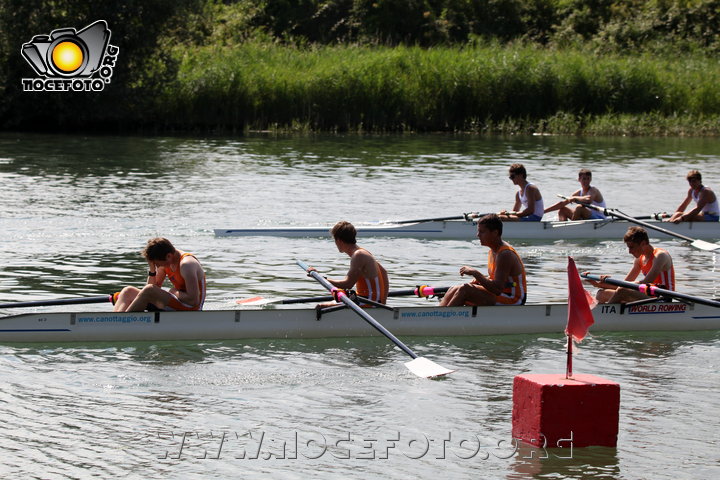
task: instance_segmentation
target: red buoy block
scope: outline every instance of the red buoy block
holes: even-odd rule
[[[616,446],[619,420],[620,388],[618,383],[594,375],[576,374],[570,379],[566,379],[564,374],[525,374],[514,377],[513,392],[512,437],[535,446],[550,448],[565,448],[593,446]]]

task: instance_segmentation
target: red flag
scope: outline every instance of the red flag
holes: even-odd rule
[[[586,336],[589,328],[595,321],[591,312],[591,306],[595,306],[596,302],[592,295],[584,288],[573,258],[568,256],[568,319],[565,334],[572,337],[574,341],[579,342]]]

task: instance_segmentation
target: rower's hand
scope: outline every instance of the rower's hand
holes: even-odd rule
[[[311,272],[317,272],[316,268],[314,267],[308,267],[307,272],[307,276],[311,276]]]
[[[476,270],[477,269],[467,266],[462,266],[460,269],[460,275],[462,276],[466,275],[475,276],[480,273]]]
[[[602,275],[600,276],[600,280],[599,282],[595,280],[587,278],[582,278],[586,281],[595,287],[600,288],[601,288],[601,283],[603,283],[606,279],[610,277],[610,275]],[[583,273],[582,271],[582,276],[588,275],[591,273],[588,271],[584,271]]]

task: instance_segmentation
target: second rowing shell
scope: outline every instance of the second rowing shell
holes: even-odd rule
[[[635,223],[622,220],[586,220],[575,221],[505,222],[503,226],[503,238],[512,239],[556,240],[565,239],[622,239],[628,228]],[[380,237],[446,239],[474,239],[476,235],[476,223],[471,221],[458,220],[410,223],[398,223],[356,224],[359,237]],[[324,226],[279,226],[255,228],[223,229],[214,229],[215,235],[221,237],[274,236],[279,237],[328,237],[331,225]],[[685,222],[676,224],[651,220],[647,220],[643,222],[680,234],[697,239],[711,240],[720,238],[720,222]],[[667,234],[653,230],[648,231],[651,238],[671,238]]]

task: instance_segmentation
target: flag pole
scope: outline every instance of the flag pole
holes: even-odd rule
[[[566,379],[572,378],[572,336],[568,334],[567,341],[567,356],[566,375]]]

